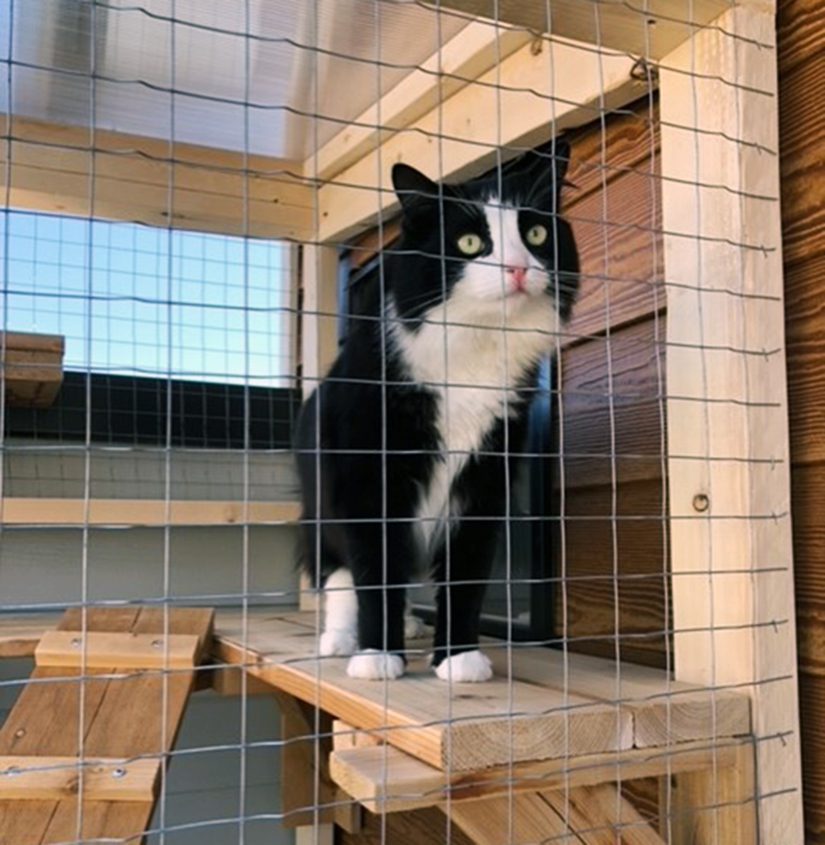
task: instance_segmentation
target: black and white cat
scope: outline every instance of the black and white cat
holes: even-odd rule
[[[551,353],[578,290],[578,255],[570,226],[559,214],[559,198],[569,155],[568,144],[558,141],[553,156],[532,154],[490,176],[457,185],[438,185],[410,166],[396,164],[391,175],[403,212],[401,241],[383,257],[383,273],[370,316],[357,320],[329,374],[303,407],[295,440],[303,503],[304,565],[313,578],[320,574],[325,594],[325,623],[319,646],[321,655],[350,655],[348,675],[368,679],[396,678],[404,673],[405,584],[430,575],[438,586],[433,666],[439,678],[456,682],[489,680],[492,665],[478,648],[480,611],[498,537],[507,513],[507,462],[523,445],[528,407],[540,360]]]

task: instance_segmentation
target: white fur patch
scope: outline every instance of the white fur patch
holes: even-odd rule
[[[324,619],[324,631],[319,640],[319,652],[321,656],[346,655],[353,654],[357,649],[357,629],[358,607],[351,572],[344,568],[339,568],[328,577],[324,585],[325,614]]]
[[[368,649],[351,657],[348,663],[347,670],[348,677],[370,680],[391,680],[399,678],[404,674],[405,666],[403,659],[398,655],[372,649]]]
[[[435,670],[437,677],[444,681],[456,683],[483,682],[490,680],[493,675],[491,660],[479,650],[458,653],[443,660]]]
[[[552,299],[544,293],[548,282],[547,272],[527,250],[518,231],[517,209],[486,205],[485,210],[494,243],[505,245],[496,247],[491,255],[466,264],[463,277],[455,284],[448,301],[431,309],[418,329],[413,332],[392,319],[396,315],[391,302],[389,306],[390,329],[414,380],[433,388],[440,399],[437,423],[443,459],[437,464],[427,488],[423,490],[416,514],[424,547],[430,549],[443,528],[446,516],[460,514],[461,503],[450,498],[451,485],[473,453],[477,452],[497,419],[505,417],[507,403],[516,400],[516,389],[527,371],[553,349],[561,321]],[[504,266],[526,266],[525,293],[507,294]]]
[[[355,653],[358,648],[358,644],[356,635],[349,631],[343,630],[326,630],[320,635],[318,649],[320,656],[328,657],[331,656],[349,656]]]

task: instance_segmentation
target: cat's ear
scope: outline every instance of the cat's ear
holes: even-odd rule
[[[437,202],[439,197],[439,186],[418,170],[408,165],[401,163],[397,163],[393,166],[391,175],[394,189],[405,213],[420,208],[425,204]]]
[[[519,176],[526,182],[528,203],[540,207],[556,209],[562,188],[566,183],[565,179],[571,156],[571,145],[564,137],[545,145],[533,154]]]

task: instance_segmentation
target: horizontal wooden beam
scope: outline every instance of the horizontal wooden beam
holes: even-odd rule
[[[523,30],[498,30],[486,23],[470,23],[418,68],[409,74],[376,103],[369,107],[346,128],[336,135],[304,164],[304,175],[316,179],[329,179],[354,163],[372,148],[379,145],[389,130],[400,129],[413,123],[444,100],[531,40],[532,36]]]
[[[647,0],[643,3],[629,3],[624,0],[555,0],[551,3],[516,0],[439,0],[438,8],[532,30],[572,39],[596,46],[656,59],[667,54],[731,6],[730,0],[692,0],[691,4],[682,0]]]
[[[12,208],[141,223],[154,226],[272,239],[285,238],[300,240],[312,235],[315,190],[299,178],[301,163],[179,143],[158,139],[40,121],[13,115],[0,118],[0,191],[8,192],[8,202]]]
[[[540,53],[527,44],[412,124],[398,131],[319,190],[319,240],[329,242],[341,241],[374,224],[378,217],[393,212],[398,204],[391,188],[390,171],[395,162],[403,161],[421,169],[434,178],[460,178],[477,174],[494,165],[500,156],[510,158],[568,128],[585,124],[597,119],[602,110],[619,107],[642,95],[646,85],[630,76],[634,61],[626,55],[598,55],[578,45],[554,40],[543,42]]]
[[[658,749],[630,749],[608,753],[541,761],[516,763],[511,767],[491,768],[472,772],[452,773],[437,769],[397,748],[389,746],[359,747],[333,751],[330,757],[330,773],[333,781],[372,812],[396,812],[438,805],[447,800],[458,801],[485,799],[496,795],[578,787],[612,781],[651,777],[715,767],[719,769],[736,763],[738,750],[747,740],[730,739],[711,743],[706,741],[673,745]]]
[[[300,516],[300,505],[296,502],[251,502],[195,500],[105,499],[82,499],[9,497],[4,499],[0,505],[0,525],[54,526],[117,525],[142,527],[227,525],[240,524],[278,524],[295,522]]]
[[[35,650],[35,663],[40,666],[103,668],[115,666],[128,669],[192,668],[195,664],[200,645],[198,636],[187,634],[134,633],[57,630],[50,630],[44,632]]]
[[[0,800],[33,800],[56,801],[76,798],[80,793],[85,801],[153,802],[161,766],[161,759],[118,760],[109,758],[82,761],[75,757],[33,756],[0,756]]]
[[[0,377],[3,387],[3,398],[6,404],[17,407],[47,407],[55,400],[63,381],[63,363],[65,344],[63,336],[13,332],[0,332]]]

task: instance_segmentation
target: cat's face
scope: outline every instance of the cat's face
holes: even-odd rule
[[[482,319],[513,315],[522,309],[551,306],[565,319],[569,311],[578,285],[578,259],[570,226],[558,215],[558,198],[564,171],[557,158],[554,172],[552,160],[542,159],[516,167],[491,177],[453,186],[439,186],[421,173],[405,165],[395,165],[392,178],[403,207],[403,236],[399,249],[401,255],[394,276],[400,278],[393,291],[400,314],[407,319],[421,319],[445,301],[462,305],[462,313],[476,313]]]

